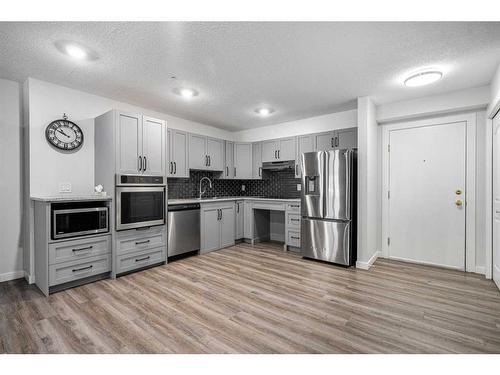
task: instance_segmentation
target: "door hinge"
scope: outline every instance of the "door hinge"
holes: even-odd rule
[[[390,237],[388,237],[387,240],[387,245],[390,246]]]

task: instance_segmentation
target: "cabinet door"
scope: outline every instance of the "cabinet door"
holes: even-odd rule
[[[222,171],[224,168],[224,141],[220,139],[211,138],[207,138],[207,154],[209,157],[209,165],[207,169],[217,171]]]
[[[337,133],[337,148],[353,148],[357,147],[357,129],[355,126],[354,128],[342,129],[338,130]]]
[[[173,173],[173,163],[172,154],[172,131],[171,129],[167,129],[166,143],[167,149],[166,154],[167,158],[166,163],[166,173],[167,177],[172,177]]]
[[[117,113],[117,143],[116,168],[118,173],[123,174],[136,174],[142,172],[140,156],[142,158],[142,116],[138,115],[122,113]]]
[[[207,137],[194,134],[189,134],[189,169],[205,170],[208,169]]]
[[[295,136],[290,138],[279,139],[279,147],[278,158],[280,161],[295,160],[296,156],[296,140]]]
[[[335,147],[335,133],[333,132],[325,132],[327,133],[323,133],[317,134],[315,136],[315,141],[316,151],[326,151],[333,150]]]
[[[234,143],[234,155],[235,179],[252,179],[252,143]]]
[[[226,141],[225,142],[225,150],[224,152],[225,156],[224,158],[225,162],[225,166],[222,174],[222,178],[225,179],[233,179],[234,177],[234,142]]]
[[[279,148],[279,141],[273,140],[269,141],[263,141],[262,144],[262,162],[271,162],[276,161],[278,160],[277,153],[277,152]]]
[[[188,151],[188,140],[189,138],[188,133],[178,130],[172,129],[171,138],[170,148],[170,152],[172,164],[172,177],[185,178],[189,178]]]
[[[252,144],[252,178],[255,179],[262,179],[262,142],[257,142]]]
[[[244,201],[244,232],[243,237],[246,239],[253,239],[253,214],[252,203],[248,201]]]
[[[219,221],[220,225],[220,248],[231,246],[235,244],[235,208],[233,203],[230,207],[226,206],[220,208],[221,212],[221,220]]]
[[[219,208],[215,207],[211,207],[209,208],[202,208],[201,213],[201,252],[208,252],[214,250],[220,249],[220,229],[219,212]]]
[[[143,117],[143,173],[150,175],[158,175],[162,176],[165,175],[166,169],[166,163],[167,159],[166,154],[166,144],[165,133],[166,125],[164,121],[148,117]]]
[[[235,212],[236,218],[235,222],[236,224],[235,235],[235,239],[242,239],[244,235],[244,202],[242,201],[236,201],[236,207],[235,205],[236,214]]]
[[[297,155],[295,168],[296,178],[300,178],[301,176],[301,167],[300,162],[301,158],[301,154],[307,152],[313,152],[314,150],[314,139],[312,135],[305,135],[303,136],[298,136],[297,139]]]

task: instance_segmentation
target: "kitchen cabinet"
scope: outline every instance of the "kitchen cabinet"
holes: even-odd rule
[[[341,129],[337,130],[323,133],[315,134],[315,143],[316,151],[326,151],[343,148],[350,148],[357,147],[357,126],[352,128]]]
[[[294,136],[289,138],[284,138],[275,140],[265,141],[262,142],[262,162],[284,161],[289,160],[295,160],[296,154],[296,140]]]
[[[236,201],[235,204],[235,211],[236,209],[235,215],[236,219],[235,220],[235,239],[238,240],[243,238],[244,236],[244,201],[242,200],[240,201]]]
[[[243,220],[244,224],[244,229],[243,238],[248,239],[253,239],[253,209],[252,202],[250,201],[244,201],[243,207],[244,206],[243,212],[244,218]]]
[[[221,171],[224,169],[224,141],[217,139],[195,134],[189,134],[189,169]]]
[[[222,176],[221,178],[226,179],[234,179],[235,175],[234,166],[234,142],[229,141],[225,141],[225,148],[224,152],[225,156],[224,158],[225,162],[225,167],[223,171]]]
[[[177,178],[189,178],[188,157],[188,133],[174,129],[167,129],[168,163],[167,176]]]
[[[256,142],[252,144],[252,178],[255,179],[262,179],[262,142]]]
[[[115,115],[116,121],[116,171],[120,174],[133,174],[166,175],[166,122],[137,114],[132,114],[116,111]]]
[[[234,245],[235,241],[235,204],[233,200],[229,202],[213,203],[201,204],[201,253],[205,253],[225,247]]]
[[[302,174],[301,173],[301,154],[307,152],[314,152],[314,135],[303,135],[297,137],[297,153],[295,167],[295,178],[301,178]]]
[[[247,143],[235,142],[234,145],[234,175],[236,179],[251,179],[253,174],[252,167],[252,143]]]

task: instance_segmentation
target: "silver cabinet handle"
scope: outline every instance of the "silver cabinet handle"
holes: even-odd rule
[[[226,176],[227,178],[229,174],[228,170],[229,172],[229,168],[227,165],[226,167]]]
[[[334,137],[332,137],[331,140],[331,147],[334,148],[335,147],[334,142]]]
[[[298,175],[298,164],[296,164],[295,167],[295,174]]]
[[[147,159],[144,155],[143,159],[144,163],[144,171],[148,170],[147,169]]]
[[[150,240],[146,240],[144,241],[136,241],[135,243],[136,245],[145,244],[150,242]]]
[[[234,177],[236,177],[236,167],[234,167]]]
[[[280,150],[277,151],[278,155],[278,161],[280,158]]]
[[[259,167],[259,177],[263,176],[262,175],[262,167]]]
[[[289,220],[293,221],[297,221],[297,222],[301,220],[297,219],[293,219],[293,218]]]
[[[292,236],[290,237],[293,239],[298,239],[296,240],[300,239],[300,237]]]
[[[93,268],[93,265],[90,265],[90,266],[74,269],[72,269],[72,272],[76,272],[80,271],[89,270]]]
[[[176,162],[173,163],[174,167],[174,172],[172,173],[176,174],[177,169],[176,166]]]
[[[292,207],[297,208],[301,206],[297,205],[290,205],[290,207]]]
[[[211,157],[209,154],[208,158],[209,162],[209,166],[211,166]]]
[[[239,213],[240,209],[240,203],[237,203],[237,213]]]
[[[86,246],[88,247],[78,248],[72,249],[73,252],[83,251],[85,250],[89,250],[93,248],[93,246]]]
[[[150,259],[150,256],[146,256],[146,257],[141,258],[137,258],[136,257],[135,262],[138,262]]]
[[[173,172],[173,163],[171,162],[169,162],[169,174],[172,174]]]
[[[138,158],[138,170],[141,171],[142,171],[142,159],[140,155]]]

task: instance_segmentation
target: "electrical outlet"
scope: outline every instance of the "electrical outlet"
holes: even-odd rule
[[[244,191],[246,190],[246,186],[245,185],[241,185],[241,191],[245,192]]]
[[[301,191],[301,184],[297,184],[297,191]]]
[[[71,193],[72,190],[72,186],[70,182],[63,182],[59,183],[59,192],[62,193]]]

